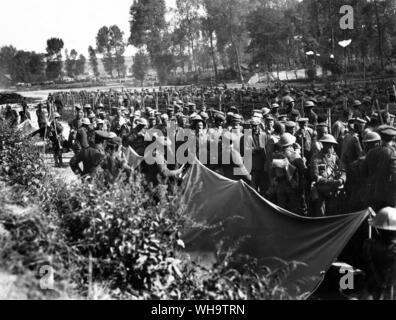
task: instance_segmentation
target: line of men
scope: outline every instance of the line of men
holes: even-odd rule
[[[95,112],[90,105],[76,107],[76,118],[70,123],[71,131],[69,145],[77,155],[94,144],[95,131],[103,136],[103,132],[109,132],[111,139],[117,138],[119,148],[129,146],[142,157],[151,141],[146,141],[145,136],[148,130],[153,129],[161,130],[166,138],[171,123],[177,126],[176,134],[180,134],[187,129],[191,129],[197,139],[196,155],[201,160],[200,153],[204,148],[209,156],[204,163],[211,169],[231,179],[248,181],[259,193],[280,206],[297,214],[313,216],[322,216],[365,209],[370,206],[377,210],[385,206],[396,206],[396,183],[394,179],[396,167],[393,163],[395,155],[393,141],[396,134],[396,129],[391,125],[393,116],[385,110],[378,112],[365,101],[354,101],[352,109],[341,112],[334,124],[330,125],[330,119],[317,114],[316,110],[320,110],[314,98],[304,100],[303,118],[289,89],[283,91],[282,106],[276,102],[271,102],[271,107],[254,110],[250,118],[246,121],[236,107],[231,107],[226,114],[214,109],[198,108],[191,102],[182,105],[176,97],[165,114],[149,107],[139,110],[133,108],[113,107],[111,114],[105,111],[103,105],[97,105]],[[142,168],[151,182],[156,183],[158,173],[167,178],[180,175],[182,164],[169,164],[165,161],[160,167],[143,163]],[[225,154],[221,148],[228,148],[231,155],[231,162],[225,165],[221,159],[216,162],[210,162],[210,145],[219,138],[221,143],[226,140],[229,144],[219,143],[219,155]],[[245,145],[250,146],[252,153],[252,167],[250,171],[245,167],[244,161]],[[169,147],[170,139],[163,138],[160,143]],[[186,141],[176,139],[176,150]],[[252,136],[243,135],[246,129],[252,129]],[[235,168],[240,169],[240,174],[235,176]],[[162,154],[163,158],[167,160],[167,154]],[[90,162],[87,156],[86,163]]]

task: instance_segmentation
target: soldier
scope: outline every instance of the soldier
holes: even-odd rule
[[[110,131],[110,129],[111,125],[108,119],[106,119],[106,115],[105,112],[101,111],[100,113],[99,111],[99,116],[98,118],[102,120],[103,120],[104,124],[103,125],[103,131]]]
[[[360,109],[362,105],[361,101],[357,100],[355,100],[352,105],[352,117],[355,118],[363,118],[362,111],[361,113]]]
[[[396,209],[392,207],[385,207],[378,212],[374,218],[370,221],[370,225],[378,232],[375,238],[367,240],[365,244],[365,255],[369,268],[367,277],[366,292],[361,298],[379,300],[396,300],[396,290],[395,286],[396,282]]]
[[[338,143],[337,147],[335,150],[338,156],[341,157],[342,149],[342,143],[347,130],[345,123],[347,122],[349,115],[349,111],[345,110],[341,113],[341,114],[337,120],[333,125],[331,129],[332,134]]]
[[[147,144],[145,140],[145,135],[148,128],[148,124],[147,120],[143,118],[140,118],[136,120],[136,128],[132,129],[128,136],[123,138],[123,145],[126,147],[130,146],[137,153],[141,156],[143,156],[144,155]]]
[[[294,151],[294,145],[296,142],[296,138],[289,133],[284,133],[281,137],[279,143],[278,142],[280,150],[274,154],[272,162],[271,175],[271,184],[267,194],[268,197],[274,199],[277,205],[291,212],[303,215],[307,215],[307,209],[305,201],[305,181],[306,167],[303,159]]]
[[[25,99],[22,103],[22,111],[19,112],[20,118],[20,123],[22,123],[28,120],[31,120],[30,112],[27,110],[29,109],[28,104],[27,106]]]
[[[315,104],[312,100],[309,100],[305,101],[304,106],[304,113],[306,118],[307,116],[309,124],[311,126],[314,130],[318,122],[318,116],[313,110],[314,106],[315,108]]]
[[[286,110],[285,111],[288,117],[290,118],[291,113],[294,109],[295,105],[295,99],[288,95],[283,98],[283,104]]]
[[[382,142],[381,146],[373,149],[368,153],[364,161],[362,170],[364,175],[367,176],[369,189],[368,194],[370,195],[369,199],[369,205],[376,211],[388,206],[395,207],[396,205],[396,149],[392,146],[396,133],[396,129],[386,125],[378,127],[378,132],[381,136]]]
[[[289,133],[294,136],[296,133],[296,123],[292,121],[287,121],[285,124],[285,132],[288,133]]]
[[[362,153],[363,150],[360,141],[362,132],[362,128],[365,126],[365,121],[359,118],[354,120],[354,125],[350,128],[343,141],[343,146],[341,156],[341,161],[346,169],[352,162],[357,160]]]
[[[379,134],[375,132],[368,132],[363,139],[364,151],[364,155],[361,156],[349,166],[346,171],[346,180],[345,189],[347,194],[348,204],[348,212],[355,212],[366,209],[368,206],[369,193],[367,177],[363,171],[363,164],[365,160],[366,156],[371,150],[380,146],[381,142],[381,138]]]
[[[316,127],[316,134],[312,144],[312,155],[314,155],[318,153],[322,148],[322,144],[321,144],[320,140],[324,135],[328,134],[328,127],[327,123],[318,123]]]
[[[63,114],[63,107],[64,107],[63,105],[62,98],[60,94],[58,94],[55,99],[54,102],[55,105],[58,113],[61,115]]]
[[[271,115],[273,116],[274,120],[278,120],[279,112],[278,112],[280,107],[278,103],[273,103],[271,106]]]
[[[42,103],[38,104],[36,112],[39,129],[41,138],[44,138],[46,129],[47,129],[47,122],[46,115],[43,109],[42,108]]]
[[[275,125],[274,116],[273,118],[272,114],[269,114],[265,116],[265,133],[270,136],[271,135],[273,134],[274,130],[274,123]]]
[[[54,158],[55,166],[60,168],[63,167],[62,153],[63,137],[62,135],[63,131],[63,126],[59,123],[58,119],[60,118],[60,114],[56,112],[53,115],[54,118],[49,127],[49,138],[52,143],[52,145],[54,153]]]
[[[252,133],[252,135],[247,136],[243,135],[240,142],[241,156],[244,157],[246,152],[245,148],[250,148],[249,153],[251,153],[252,158],[251,161],[251,186],[259,192],[259,193],[264,194],[268,187],[268,180],[264,173],[266,158],[266,148],[268,141],[269,137],[265,133],[260,130],[260,120],[257,118],[253,118],[250,122]],[[246,137],[249,140],[245,140]]]
[[[105,140],[110,139],[109,133],[102,131],[95,131],[94,134],[95,139],[94,143],[86,148],[81,149],[70,161],[70,166],[72,170],[75,174],[80,176],[85,177],[95,178],[101,165],[104,160],[106,156],[104,149],[104,144]],[[83,170],[80,169],[79,165],[81,162],[83,165]]]
[[[79,130],[77,131],[75,139],[72,144],[74,153],[77,154],[82,150],[80,149],[84,149],[89,147],[89,140],[90,128],[89,128],[91,124],[88,118],[83,118],[81,121],[81,126]]]
[[[104,172],[105,181],[108,183],[113,183],[124,173],[129,177],[132,170],[125,159],[122,155],[120,150],[122,143],[122,139],[119,137],[115,137],[106,141],[105,150],[106,156],[101,165]]]
[[[301,118],[298,120],[299,128],[296,133],[297,143],[301,146],[302,150],[302,156],[306,158],[308,162],[309,162],[312,156],[312,145],[315,138],[315,133],[313,129],[308,127],[308,123],[309,119],[307,118]]]
[[[127,121],[125,119],[122,114],[122,110],[119,108],[113,109],[117,112],[115,116],[111,122],[110,131],[115,133],[118,135],[116,136],[121,136],[121,134],[125,134],[125,129],[124,125],[125,125]]]
[[[339,190],[345,183],[345,174],[342,168],[338,157],[334,151],[334,146],[338,144],[332,135],[326,134],[320,140],[323,147],[321,151],[314,156],[311,161],[310,168],[311,181],[313,182],[311,188],[311,199],[313,202],[313,216],[318,217],[328,215],[336,211],[335,201]]]

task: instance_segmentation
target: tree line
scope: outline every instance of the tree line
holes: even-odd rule
[[[273,71],[319,65],[337,74],[347,71],[356,71],[365,69],[377,72],[394,67],[392,63],[396,57],[396,0],[246,0],[177,0],[173,19],[167,23],[165,0],[135,0],[130,9],[130,34],[129,43],[146,52],[161,81],[165,82],[167,77],[176,70],[198,72],[209,70],[218,79],[218,68],[227,69],[242,81],[245,69],[260,71]],[[340,8],[345,5],[350,5],[353,9],[353,29],[343,30],[340,26],[341,13]],[[338,42],[352,39],[351,45],[344,49]]]
[[[150,67],[156,70],[160,83],[165,85],[173,77],[182,75],[193,76],[190,80],[194,80],[197,74],[211,74],[217,80],[228,78],[243,81],[246,73],[253,71],[275,71],[320,65],[336,74],[363,70],[375,73],[386,71],[396,72],[394,61],[396,57],[396,0],[204,0],[176,0],[176,9],[167,8],[164,0],[134,0],[130,8],[130,30],[128,39],[124,41],[124,34],[117,25],[103,26],[96,35],[96,45],[88,48],[90,65],[95,76],[99,76],[99,58],[108,76],[125,77],[127,70],[125,63],[125,47],[131,45],[138,48],[131,71],[135,78],[143,83]],[[66,52],[64,61],[61,52],[64,46],[62,39],[54,38],[48,40],[46,54],[18,50],[11,46],[0,48],[0,71],[10,75],[15,81],[30,82],[42,79],[57,80],[63,72],[70,77],[75,77],[85,72],[86,58],[73,50]],[[342,16],[339,8],[349,4],[353,9],[353,29],[342,30],[339,23]],[[349,39],[353,42],[345,49],[339,45],[340,41]],[[170,13],[171,19],[166,19]]]
[[[27,83],[59,80],[61,76],[66,75],[70,77],[75,77],[85,73],[85,66],[86,58],[81,53],[79,56],[76,50],[72,49],[69,54],[66,49],[66,60],[63,61],[62,51],[64,47],[64,43],[62,39],[58,38],[52,38],[47,40],[46,53],[37,53],[33,51],[29,51],[19,50],[12,46],[4,46],[0,48],[0,73],[9,74],[14,82],[22,82]],[[62,71],[65,67],[65,72]]]

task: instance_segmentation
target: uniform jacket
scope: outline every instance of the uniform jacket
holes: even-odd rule
[[[390,146],[385,145],[380,147],[375,148],[368,153],[364,162],[362,170],[364,175],[367,176],[367,181],[370,195],[372,199],[378,202],[384,202],[391,206],[396,206],[396,150]]]
[[[83,149],[73,157],[70,161],[70,166],[74,173],[84,176],[95,177],[98,171],[98,169],[104,160],[105,158],[105,153],[102,147],[97,145],[96,145]],[[79,165],[82,161],[83,165],[83,170],[80,169]]]
[[[361,155],[363,150],[360,142],[358,134],[353,132],[350,132],[344,137],[342,150],[341,159],[342,162],[345,167],[349,166],[352,162],[356,161]]]

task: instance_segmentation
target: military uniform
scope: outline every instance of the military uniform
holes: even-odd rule
[[[249,141],[245,141],[245,136],[242,136],[240,144],[241,152],[241,156],[244,157],[245,155],[245,145],[251,148],[250,152],[252,157],[251,159],[252,163],[251,172],[252,179],[251,184],[252,187],[262,194],[267,190],[268,186],[268,179],[265,174],[265,164],[267,156],[267,152],[266,148],[269,138],[264,132],[259,132],[256,134],[252,134],[251,136],[247,136],[248,140]]]
[[[396,300],[396,213],[396,209],[392,207],[386,207],[377,212],[375,217],[370,220],[370,225],[377,231],[373,239],[367,240],[364,247],[364,252],[368,269],[366,279],[366,291],[369,296],[363,296],[364,299],[385,300]]]
[[[49,128],[49,139],[51,140],[54,153],[54,156],[55,166],[60,167],[64,166],[63,165],[62,153],[63,135],[62,137],[63,130],[63,126],[58,122],[53,121],[50,125]]]
[[[73,172],[78,175],[84,176],[88,176],[92,178],[96,177],[99,169],[106,156],[105,152],[101,145],[94,145],[87,148],[80,149],[82,150],[74,156],[70,161],[70,166]],[[83,162],[83,170],[80,169],[79,164]]]
[[[337,212],[337,197],[339,194],[339,188],[342,184],[341,179],[343,182],[346,180],[345,173],[342,168],[338,156],[334,153],[326,153],[322,150],[312,158],[310,166],[310,175],[313,182],[311,189],[311,199],[313,202],[313,210],[312,214],[317,217]]]
[[[308,127],[304,129],[300,128],[296,133],[297,142],[302,148],[303,154],[304,152],[304,157],[309,161],[313,155],[312,150],[312,146],[315,139],[315,133],[313,129]]]
[[[346,169],[352,162],[353,162],[357,160],[361,155],[363,150],[360,142],[359,135],[353,131],[346,134],[343,140],[343,144],[342,148],[341,159],[342,162]]]
[[[396,207],[396,149],[389,145],[385,144],[383,146],[375,148],[368,153],[363,164],[363,174],[367,176],[369,189],[368,193],[370,197],[369,202],[370,206],[377,210],[387,206]]]

